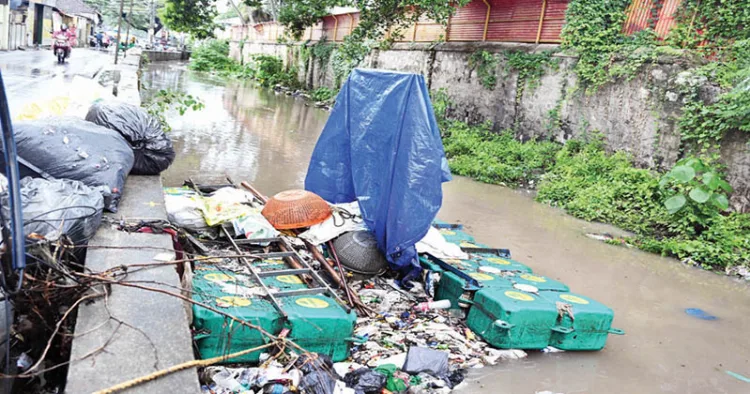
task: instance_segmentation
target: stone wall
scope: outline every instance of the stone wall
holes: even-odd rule
[[[375,50],[364,60],[362,67],[419,73],[425,75],[430,90],[445,88],[455,105],[447,112],[450,117],[472,123],[492,121],[495,131],[513,128],[521,139],[546,138],[561,142],[589,133],[601,133],[611,151],[625,151],[631,154],[636,164],[642,167],[669,169],[680,157],[680,135],[677,125],[686,91],[697,90],[704,101],[714,101],[720,90],[700,78],[692,77],[688,71],[696,64],[683,58],[664,58],[646,67],[633,78],[606,85],[589,95],[575,90],[576,78],[572,70],[578,59],[558,54],[559,66],[557,70],[546,72],[536,88],[520,87],[517,72],[508,68],[503,56],[499,56],[498,81],[494,89],[488,89],[481,85],[476,70],[469,66],[469,57],[478,49],[501,53],[508,50],[540,51],[552,48],[545,45],[490,43],[445,43],[436,45],[420,44],[397,44],[390,50]],[[335,88],[332,66],[312,58],[307,65],[301,62],[295,45],[247,43],[240,49],[238,43],[232,43],[232,57],[247,60],[253,53],[280,56],[287,65],[296,64],[301,82],[311,89],[323,86]],[[750,147],[748,133],[736,132],[723,139],[721,150],[729,181],[736,190],[731,202],[737,210],[750,211]]]
[[[189,60],[191,52],[187,51],[166,51],[148,50],[144,50],[141,55],[145,56],[152,62]]]

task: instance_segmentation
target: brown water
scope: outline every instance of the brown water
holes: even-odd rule
[[[625,336],[611,336],[605,349],[599,352],[544,354],[532,351],[527,359],[471,371],[462,393],[534,393],[547,390],[562,393],[750,393],[750,384],[729,375],[728,370],[750,378],[750,342],[747,338],[750,325],[750,290],[744,282],[685,266],[674,260],[596,241],[584,236],[589,232],[618,231],[607,226],[580,221],[552,208],[533,202],[529,194],[458,177],[444,186],[444,204],[439,216],[443,220],[463,223],[479,242],[511,249],[515,258],[529,265],[538,273],[563,281],[575,291],[593,297],[615,310],[615,326],[628,332]],[[180,87],[206,100],[206,110],[175,119],[173,136],[178,154],[176,162],[164,175],[165,185],[180,185],[188,176],[199,182],[222,182],[226,173],[236,180],[250,180],[268,194],[289,188],[301,187],[311,151],[329,113],[305,106],[304,102],[239,83],[201,77],[188,73],[179,65],[157,65],[144,77],[156,87]],[[685,308],[700,308],[719,318],[714,321],[702,320],[686,315]]]

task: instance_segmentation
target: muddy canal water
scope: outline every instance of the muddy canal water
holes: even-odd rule
[[[741,379],[750,375],[750,288],[744,282],[685,266],[676,261],[626,248],[605,244],[584,236],[590,232],[614,232],[618,230],[573,219],[558,210],[534,202],[529,194],[458,177],[444,186],[444,202],[439,217],[446,221],[463,223],[479,242],[498,247],[510,248],[514,257],[540,273],[568,284],[572,290],[603,302],[615,310],[615,326],[626,331],[626,336],[611,336],[604,351],[596,352],[543,354],[531,351],[528,358],[470,371],[464,393],[533,393],[544,391],[566,393],[750,393],[750,382]],[[172,167],[163,174],[165,185],[178,186],[187,178],[206,183],[222,183],[227,174],[235,180],[249,180],[268,194],[302,186],[311,152],[329,113],[308,106],[302,101],[243,83],[189,73],[183,64],[152,64],[144,74],[144,82],[153,89],[180,88],[203,99],[207,107],[201,112],[171,117],[177,158]],[[685,308],[701,308],[717,320],[703,320],[686,315]]]

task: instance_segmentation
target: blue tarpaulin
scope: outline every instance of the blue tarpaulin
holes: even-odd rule
[[[451,178],[426,84],[421,75],[373,70],[355,69],[341,89],[332,111],[314,150],[304,187],[332,203],[343,203],[358,200],[364,221],[375,236],[381,249],[393,268],[402,272],[408,280],[420,270],[414,245],[425,236],[442,203],[441,184]]]

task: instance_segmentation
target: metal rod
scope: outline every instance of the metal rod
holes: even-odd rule
[[[536,38],[536,43],[539,44],[541,37],[542,30],[544,21],[545,11],[546,13],[547,0],[542,0],[542,7],[540,15],[539,20],[538,28]]]
[[[259,285],[262,287],[266,294],[266,297],[270,300],[272,304],[283,317],[286,318],[288,317],[287,313],[282,309],[280,304],[262,280],[261,278],[247,259],[241,256],[241,261],[247,266],[251,274]],[[237,244],[236,244],[226,228],[222,226],[222,229],[224,233],[228,238],[237,252],[242,255],[242,251]]]
[[[328,246],[330,250],[338,269],[341,280],[343,284],[345,293],[348,299],[351,306],[353,307],[355,306],[348,284],[347,284],[345,272],[341,264],[332,241],[328,241]]]
[[[258,277],[274,277],[279,276],[292,275],[305,274],[309,272],[309,270],[305,268],[300,269],[289,269],[285,270],[263,271],[258,273]]]
[[[114,64],[117,65],[118,63],[119,50],[121,35],[120,37],[121,32],[122,16],[124,8],[124,0],[120,0],[120,4],[118,20],[118,25],[116,43]]]

